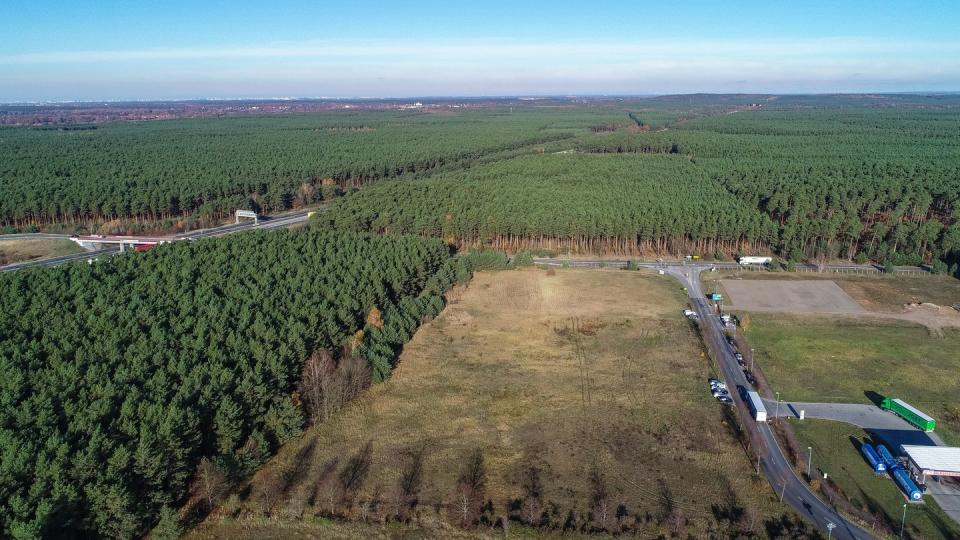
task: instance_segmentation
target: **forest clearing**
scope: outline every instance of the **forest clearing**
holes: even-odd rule
[[[420,329],[404,349],[393,377],[287,446],[245,486],[226,497],[195,534],[199,538],[223,536],[217,531],[238,531],[261,520],[310,522],[320,517],[378,523],[399,518],[430,529],[465,520],[486,529],[505,520],[515,526],[578,531],[633,531],[643,536],[684,531],[699,537],[708,530],[757,531],[781,512],[765,480],[754,475],[747,455],[734,435],[739,428],[735,415],[714,400],[704,388],[712,370],[695,331],[680,314],[684,296],[665,278],[640,272],[528,269],[477,274],[468,286],[451,290],[447,309]],[[476,454],[482,455],[485,482],[464,511],[460,478]],[[343,471],[362,458],[363,477],[346,489]]]

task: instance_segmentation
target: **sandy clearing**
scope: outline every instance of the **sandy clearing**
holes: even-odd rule
[[[731,305],[727,305],[727,309],[738,309],[750,311],[774,311],[796,313],[865,314],[865,309],[833,281],[817,280],[722,280],[721,284],[730,297]]]

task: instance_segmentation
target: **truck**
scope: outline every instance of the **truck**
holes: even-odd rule
[[[933,418],[900,399],[885,397],[881,403],[881,408],[893,412],[911,424],[926,432],[931,432],[935,430],[936,422]]]
[[[767,412],[761,398],[756,391],[747,391],[747,402],[752,414],[753,414],[755,421],[760,422],[765,422],[767,419]]]
[[[882,459],[871,444],[864,442],[861,446],[861,452],[866,460],[873,469],[875,473],[882,473],[886,471],[886,465]]]
[[[741,265],[766,265],[772,262],[772,257],[758,256],[742,256],[738,258],[738,263]]]

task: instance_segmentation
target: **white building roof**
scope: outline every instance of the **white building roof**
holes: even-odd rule
[[[960,447],[925,446],[919,445],[901,445],[901,450],[917,467],[917,468],[930,474],[935,471],[939,472],[960,474]]]

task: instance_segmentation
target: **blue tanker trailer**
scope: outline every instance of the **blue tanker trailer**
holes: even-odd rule
[[[877,452],[886,466],[887,471],[892,471],[899,467],[899,463],[885,446],[879,443],[876,447]]]
[[[880,456],[869,443],[864,442],[861,446],[861,452],[866,460],[873,469],[875,473],[883,473],[887,470],[886,465]]]
[[[908,497],[911,501],[918,501],[922,499],[922,492],[912,480],[907,472],[903,468],[899,468],[893,470],[892,474],[897,483]]]

